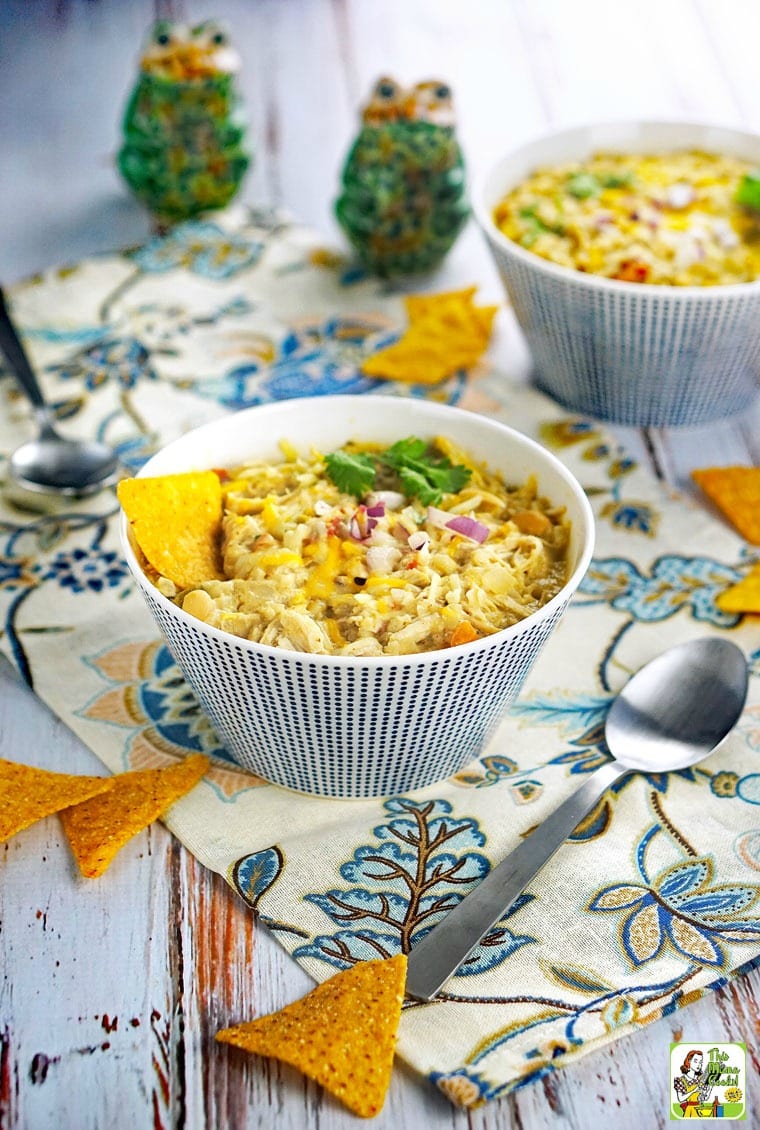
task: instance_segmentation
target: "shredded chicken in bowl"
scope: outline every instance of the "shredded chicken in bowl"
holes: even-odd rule
[[[223,580],[209,580],[192,589],[179,592],[163,578],[158,586],[187,612],[217,628],[260,643],[320,655],[364,656],[401,655],[454,646],[497,632],[535,612],[556,595],[566,581],[569,526],[564,510],[538,495],[535,479],[508,485],[444,437],[431,442],[403,441],[411,454],[406,463],[389,457],[401,444],[384,452],[376,445],[350,444],[335,461],[316,451],[301,455],[285,442],[282,462],[253,462],[222,474],[224,509],[222,525]],[[353,481],[362,484],[355,492],[345,487]]]

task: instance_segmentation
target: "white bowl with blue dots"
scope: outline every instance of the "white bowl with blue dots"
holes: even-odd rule
[[[548,604],[518,624],[469,644],[420,654],[371,658],[313,655],[260,644],[222,632],[187,614],[159,592],[140,567],[123,513],[120,519],[122,547],[133,576],[175,660],[234,761],[270,782],[302,792],[337,798],[386,796],[415,790],[451,776],[480,753],[519,690],[589,566],[594,540],[594,519],[582,487],[560,461],[534,441],[483,415],[417,399],[383,395],[296,398],[246,410],[202,426],[168,445],[148,461],[139,474],[147,476],[234,466],[253,459],[281,460],[280,439],[303,451],[336,449],[352,439],[388,444],[412,434],[425,438],[446,435],[512,484],[536,475],[539,492],[566,509],[571,526],[567,583]]]
[[[502,198],[538,168],[584,159],[596,152],[652,153],[694,149],[743,158],[760,166],[760,135],[733,129],[686,122],[616,122],[570,128],[533,141],[511,152],[490,171],[476,196],[475,211],[532,356],[535,383],[567,409],[627,426],[701,426],[747,411],[760,391],[760,281],[703,287],[644,284],[607,279],[549,262],[514,242],[496,227],[492,213]]]

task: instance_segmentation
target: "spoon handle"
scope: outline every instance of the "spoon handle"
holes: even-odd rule
[[[565,841],[593,805],[615,781],[629,770],[613,760],[602,765],[569,797],[487,875],[429,934],[413,947],[409,956],[406,987],[406,995],[423,1000],[431,1000],[465,960],[487,932],[500,920],[528,884]]]
[[[48,410],[38,382],[8,311],[4,294],[0,287],[0,348],[18,381],[34,406],[46,415]]]

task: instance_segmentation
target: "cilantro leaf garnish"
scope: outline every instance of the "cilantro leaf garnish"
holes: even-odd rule
[[[749,209],[760,212],[760,172],[756,172],[744,175],[739,183],[735,196],[735,202],[740,205]]]
[[[629,171],[617,173],[612,172],[602,175],[601,180],[602,187],[611,189],[632,187],[634,181],[633,174]]]
[[[581,171],[569,176],[565,185],[567,192],[578,199],[586,199],[590,197],[599,195],[602,187],[601,183],[595,175],[588,172]]]
[[[424,505],[437,505],[445,493],[454,493],[466,484],[470,474],[468,469],[462,467],[436,468],[421,464],[401,466],[398,471],[400,479],[406,493],[410,496],[416,496]],[[464,472],[463,477],[459,476],[458,472]]]
[[[370,455],[363,453],[351,453],[344,450],[338,450],[324,456],[329,477],[338,488],[345,493],[351,494],[359,498],[363,497],[374,485],[376,470],[374,461]]]
[[[328,475],[335,485],[342,491],[361,499],[374,486],[377,466],[382,465],[395,472],[405,494],[409,497],[417,497],[424,505],[436,505],[445,493],[455,493],[465,485],[471,476],[471,470],[463,465],[453,465],[446,456],[434,452],[426,441],[412,436],[401,440],[376,455],[339,450],[324,456]]]
[[[536,205],[530,205],[520,209],[518,214],[525,224],[525,231],[520,239],[523,246],[530,247],[542,233],[552,233],[560,236],[564,234],[564,226],[559,223],[553,225],[546,222],[539,216],[536,210]]]
[[[416,437],[412,436],[398,441],[382,453],[381,458],[384,463],[396,469],[407,461],[423,459],[428,449],[428,443]]]
[[[437,504],[445,493],[455,493],[465,485],[471,474],[470,469],[462,465],[452,465],[448,457],[433,454],[425,442],[414,436],[396,443],[380,455],[381,461],[396,471],[407,494],[418,498],[424,504]]]

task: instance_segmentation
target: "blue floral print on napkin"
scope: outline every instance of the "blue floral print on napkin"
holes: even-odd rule
[[[190,221],[176,226],[166,235],[158,236],[132,254],[132,259],[143,271],[155,273],[183,268],[211,280],[224,280],[256,264],[264,249],[264,244],[261,240],[241,234],[226,231],[216,224],[203,221]]]

